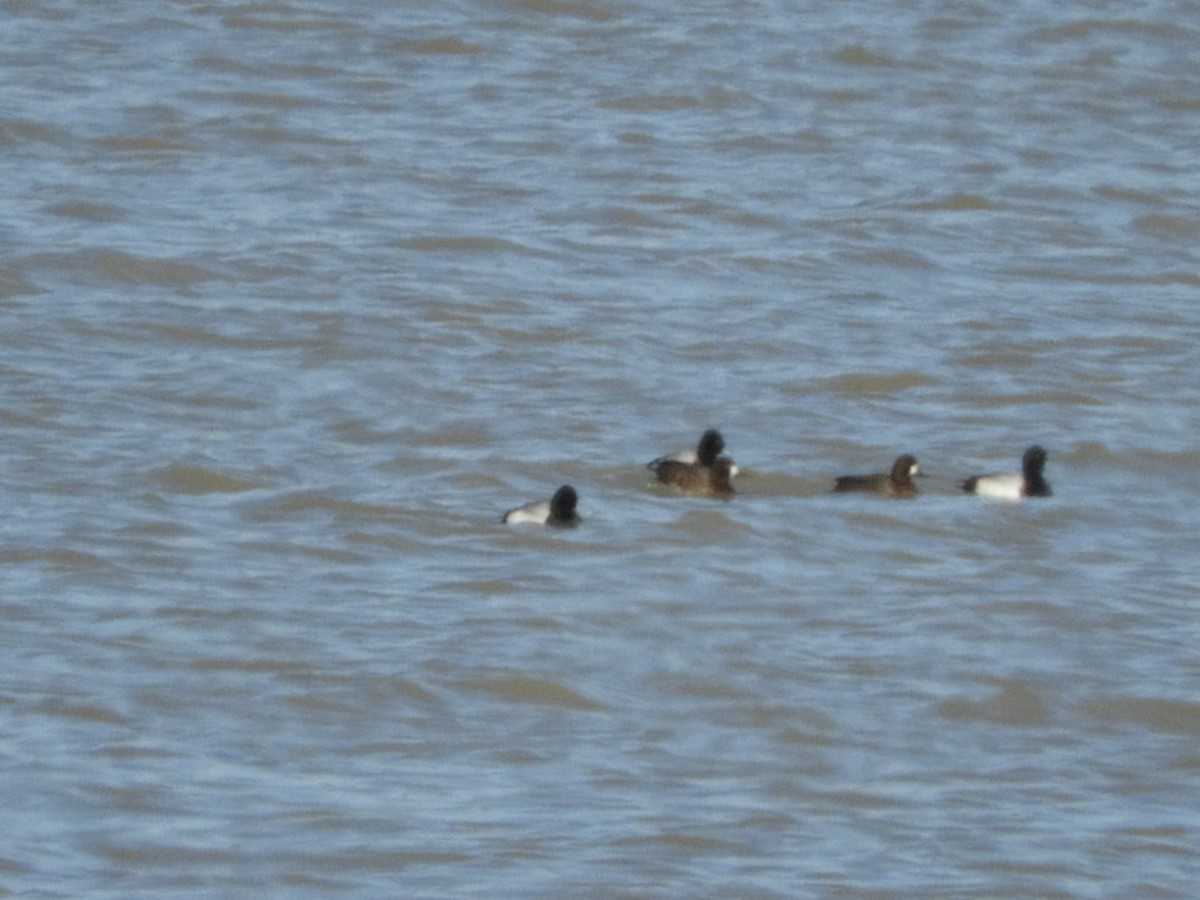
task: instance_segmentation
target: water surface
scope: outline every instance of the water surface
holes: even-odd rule
[[[49,2],[9,3],[0,54],[0,236],[1,606],[6,673],[0,677],[1,892],[46,897],[214,896],[979,897],[1192,897],[1200,874],[1200,662],[1196,652],[1200,228],[1200,33],[1188,4],[689,4],[559,2],[359,4],[134,4],[120,10]],[[719,425],[742,472],[732,502],[679,497],[652,485],[645,461],[694,442]],[[1014,466],[1032,442],[1047,446],[1053,499],[1022,504],[980,502],[957,491],[959,478]],[[911,503],[829,494],[835,474],[885,470],[900,452],[915,452],[929,476]],[[570,532],[499,526],[501,511],[576,485],[586,522]]]

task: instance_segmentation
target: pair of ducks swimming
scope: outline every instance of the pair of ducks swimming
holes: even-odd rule
[[[1033,445],[1026,450],[1022,459],[1022,471],[1018,473],[1004,473],[972,476],[958,483],[964,491],[982,496],[1016,500],[1031,497],[1051,497],[1051,489],[1042,472],[1048,455],[1042,446]],[[921,474],[915,457],[906,454],[897,458],[889,474],[840,476],[836,479],[834,492],[867,491],[899,498],[914,497],[918,492],[911,478]]]
[[[685,451],[657,458],[648,464],[660,482],[678,487],[681,491],[692,494],[727,497],[733,495],[732,477],[739,471],[730,458],[722,455],[726,443],[717,430],[709,429],[703,434],[695,451]],[[1043,475],[1047,454],[1041,446],[1033,445],[1024,452],[1021,472],[971,476],[959,484],[964,491],[982,496],[1010,499],[1051,496],[1051,490]],[[905,453],[896,459],[889,473],[839,476],[835,479],[834,492],[868,492],[895,498],[910,498],[918,493],[912,478],[921,474],[916,457]],[[550,500],[532,503],[506,512],[501,519],[507,524],[527,523],[562,526],[575,525],[579,520],[576,510],[578,495],[573,487],[564,484]]]

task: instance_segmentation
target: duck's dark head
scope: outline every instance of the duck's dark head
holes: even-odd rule
[[[577,521],[576,509],[578,498],[576,490],[567,484],[557,490],[551,499],[550,508],[550,522],[557,524],[570,524]]]
[[[700,466],[711,467],[723,451],[725,447],[725,441],[717,429],[709,429],[704,432],[697,447],[697,461]]]
[[[917,459],[913,455],[905,454],[897,458],[892,466],[891,478],[894,483],[905,483],[910,482],[912,478],[921,474]]]
[[[1047,460],[1047,453],[1045,449],[1039,445],[1033,445],[1026,450],[1023,456],[1022,465],[1024,474],[1029,478],[1040,477],[1041,472]]]

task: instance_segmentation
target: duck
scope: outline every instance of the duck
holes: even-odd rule
[[[671,460],[663,460],[654,470],[659,482],[677,487],[683,492],[692,494],[729,497],[735,493],[731,480],[734,465],[732,459],[721,455],[708,467],[699,463],[689,464]]]
[[[501,518],[504,524],[536,524],[560,527],[574,526],[581,521],[576,511],[578,500],[578,493],[571,485],[563,485],[554,494],[550,500],[532,502],[505,512]]]
[[[1047,451],[1039,445],[1032,445],[1024,452],[1022,460],[1022,471],[1018,473],[989,474],[972,476],[961,483],[962,490],[982,496],[1014,500],[1030,497],[1048,497],[1052,495],[1050,486],[1044,478],[1043,469],[1047,460]]]
[[[647,464],[648,469],[655,470],[662,464],[668,462],[677,462],[692,465],[701,465],[710,467],[716,459],[725,450],[725,442],[723,437],[717,429],[708,429],[702,435],[695,450],[684,450],[661,456]]]
[[[703,433],[695,450],[682,450],[661,456],[648,463],[646,467],[657,473],[658,469],[666,463],[681,463],[687,465],[698,465],[706,467],[710,467],[725,449],[725,442],[718,429],[708,429]],[[739,470],[735,463],[731,468],[731,475],[737,475]]]
[[[912,478],[921,474],[917,459],[909,454],[903,454],[896,459],[889,473],[839,476],[835,481],[834,492],[869,492],[896,498],[912,498],[918,493]]]

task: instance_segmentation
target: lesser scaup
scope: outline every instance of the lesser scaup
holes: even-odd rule
[[[648,468],[656,470],[659,465],[665,462],[679,462],[692,465],[700,464],[709,468],[725,448],[725,442],[719,431],[715,429],[708,429],[702,435],[695,450],[684,450],[659,457],[647,464]]]
[[[1051,490],[1043,475],[1043,469],[1048,457],[1045,449],[1038,445],[1033,445],[1026,450],[1023,456],[1021,473],[992,474],[972,476],[961,483],[964,491],[982,496],[1016,500],[1028,497],[1051,497]]]
[[[558,526],[573,526],[580,521],[576,511],[578,496],[576,490],[567,484],[558,489],[550,500],[533,502],[506,512],[502,517],[502,522],[509,524],[518,524],[525,523]]]
[[[715,429],[709,429],[704,432],[695,450],[683,450],[661,456],[648,463],[647,467],[653,471],[657,472],[658,468],[665,463],[673,462],[710,467],[725,449],[725,442],[719,431]],[[735,463],[731,468],[731,475],[737,475],[739,470]]]
[[[899,498],[908,498],[917,495],[917,489],[911,478],[920,474],[919,464],[914,456],[905,454],[896,459],[889,474],[851,475],[836,477],[834,492],[869,492]]]
[[[654,470],[659,481],[674,486],[687,493],[722,496],[732,495],[734,491],[731,481],[733,462],[729,457],[720,456],[709,466],[698,464],[689,464],[671,460],[663,460]]]

